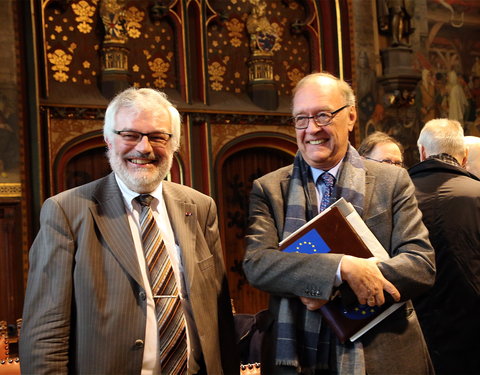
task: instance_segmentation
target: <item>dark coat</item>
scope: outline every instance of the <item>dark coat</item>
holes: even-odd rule
[[[430,233],[430,239],[436,253],[436,281],[434,287],[422,296],[413,301],[424,332],[437,373],[453,373],[457,374],[480,373],[480,320],[479,316],[480,310],[480,183],[479,179],[462,168],[434,159],[429,159],[412,167],[409,172],[416,188],[416,194],[423,216],[423,220]]]

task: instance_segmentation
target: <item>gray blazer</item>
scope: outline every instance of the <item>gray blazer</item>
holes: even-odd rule
[[[366,181],[361,188],[365,196],[362,218],[390,254],[391,259],[380,263],[379,267],[384,276],[395,285],[401,294],[402,300],[409,300],[425,291],[433,285],[435,272],[434,253],[428,238],[428,232],[423,224],[414,194],[414,187],[405,169],[365,160],[364,169],[358,169],[357,176],[340,176],[342,186],[358,186],[358,181]],[[245,274],[252,285],[271,294],[270,309],[274,315],[278,314],[279,296],[301,296],[310,297],[313,293],[322,299],[329,299],[341,255],[329,254],[286,254],[277,250],[283,232],[289,183],[293,166],[287,166],[264,176],[254,182],[250,198],[250,223],[244,267]],[[366,370],[369,375],[380,374],[423,374],[432,372],[431,362],[417,318],[410,301],[362,337],[365,353]],[[273,361],[275,350],[268,351],[264,363],[267,373]],[[271,336],[273,348],[275,344],[275,331]]]
[[[121,193],[112,173],[104,178],[59,194],[46,200],[41,211],[41,228],[30,250],[30,267],[24,308],[20,347],[21,369],[24,374],[140,374],[143,356],[143,344],[146,321],[146,295]],[[213,374],[238,373],[239,364],[233,347],[234,339],[233,320],[218,229],[216,206],[212,199],[188,187],[164,181],[163,193],[167,210],[177,243],[181,249],[186,282],[197,331],[189,330],[192,345],[189,364],[190,372],[203,371]]]

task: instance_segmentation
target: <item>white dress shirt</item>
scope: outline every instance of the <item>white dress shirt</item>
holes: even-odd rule
[[[147,311],[143,362],[141,375],[151,375],[159,373],[158,352],[158,334],[159,330],[157,324],[154,301],[149,281],[148,272],[141,239],[141,234],[139,218],[142,207],[135,199],[139,194],[128,189],[126,185],[115,175],[118,184],[123,196],[127,210],[128,219],[143,280],[147,297]],[[181,300],[185,297],[185,285],[183,275],[183,268],[181,258],[181,254],[179,246],[175,243],[175,239],[163,198],[162,191],[162,183],[153,191],[148,194],[154,197],[150,206],[168,252],[176,280]],[[184,302],[181,306],[185,307]],[[188,331],[188,324],[186,328]]]

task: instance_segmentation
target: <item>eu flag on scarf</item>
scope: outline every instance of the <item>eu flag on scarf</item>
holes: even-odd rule
[[[310,254],[327,253],[331,251],[331,250],[319,234],[316,229],[312,229],[283,250],[284,252],[293,253],[301,253]]]

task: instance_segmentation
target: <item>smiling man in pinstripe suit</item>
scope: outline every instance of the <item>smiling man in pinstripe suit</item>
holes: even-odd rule
[[[204,374],[238,373],[239,366],[234,345],[233,320],[218,229],[216,205],[212,199],[190,188],[163,180],[170,170],[174,153],[179,147],[181,120],[178,112],[160,91],[130,88],[119,94],[108,106],[105,117],[104,136],[113,173],[91,183],[66,191],[46,200],[41,211],[41,228],[30,250],[30,266],[23,318],[20,351],[22,374],[154,374],[165,373],[160,351],[161,343],[155,308],[155,298],[166,297],[154,295],[150,286],[150,269],[143,252],[140,218],[142,207],[136,198],[146,193],[153,197],[150,206],[171,263],[178,293],[172,297],[180,299],[183,325],[186,329],[186,363],[177,366],[175,373]]]

